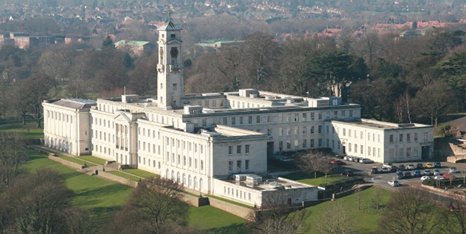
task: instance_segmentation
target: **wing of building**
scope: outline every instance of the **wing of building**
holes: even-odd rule
[[[256,176],[267,173],[267,157],[273,157],[285,152],[323,148],[329,148],[336,153],[365,157],[378,162],[411,161],[430,158],[433,150],[432,126],[417,124],[397,124],[361,119],[361,108],[358,104],[342,103],[339,97],[312,98],[248,89],[242,89],[236,92],[206,93],[188,96],[184,94],[181,49],[180,27],[169,20],[165,26],[159,28],[157,97],[144,97],[136,95],[125,95],[111,99],[99,99],[95,102],[88,100],[66,99],[55,101],[44,101],[44,134],[46,145],[74,155],[89,154],[111,161],[149,171],[180,182],[188,189],[225,197],[255,206],[262,206],[270,191],[283,194],[284,202],[296,204],[317,199],[317,188],[286,180],[263,181]]]

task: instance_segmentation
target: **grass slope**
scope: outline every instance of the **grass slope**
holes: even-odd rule
[[[190,212],[189,219],[189,225],[194,228],[202,230],[217,229],[221,229],[226,227],[235,229],[245,223],[245,220],[231,214],[225,212],[216,208],[209,206],[203,206],[198,208],[190,207],[189,212]]]
[[[25,169],[32,171],[39,169],[48,168],[57,171],[64,176],[65,180],[66,186],[71,189],[74,193],[72,204],[89,210],[92,218],[92,223],[94,231],[96,231],[103,227],[102,225],[111,220],[115,211],[119,210],[124,204],[130,195],[132,191],[130,187],[124,185],[118,184],[102,179],[77,172],[53,161],[47,159],[45,154],[40,153],[32,150],[28,153],[30,154],[30,159],[25,165]]]
[[[383,209],[375,210],[372,206],[372,202],[376,191],[379,191],[382,203],[386,205],[391,195],[391,192],[378,188],[373,187],[363,191],[332,201],[326,202],[306,208],[306,217],[304,225],[306,226],[306,233],[315,233],[316,223],[323,219],[328,218],[324,216],[327,210],[335,203],[341,204],[341,205],[349,216],[351,221],[350,224],[355,232],[360,234],[367,233],[375,233],[377,229],[377,226],[382,214]]]

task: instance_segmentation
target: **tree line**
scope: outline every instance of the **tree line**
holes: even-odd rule
[[[314,97],[341,94],[343,100],[361,104],[363,117],[399,122],[417,121],[436,125],[438,118],[448,112],[463,111],[465,106],[465,82],[464,58],[466,51],[464,44],[464,30],[443,30],[439,29],[428,32],[425,36],[410,38],[401,38],[396,34],[384,35],[368,32],[358,36],[343,33],[340,37],[332,38],[315,37],[306,39],[290,40],[284,43],[276,42],[272,36],[264,33],[256,33],[248,36],[243,44],[232,46],[226,46],[209,53],[202,54],[193,59],[193,65],[188,70],[186,80],[188,91],[196,92],[215,91],[221,90],[226,91],[249,87],[286,93]]]

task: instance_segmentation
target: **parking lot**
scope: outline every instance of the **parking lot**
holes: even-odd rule
[[[395,167],[399,168],[404,166],[405,169],[399,169],[397,170],[402,171],[407,174],[414,174],[415,169],[419,171],[420,175],[415,177],[411,176],[407,176],[406,178],[399,179],[395,172],[383,173],[371,173],[373,167],[377,167],[380,170],[384,165],[380,163],[363,163],[347,161],[343,159],[337,159],[345,163],[343,166],[342,164],[343,170],[350,170],[354,172],[354,174],[363,176],[366,181],[375,183],[381,186],[391,190],[396,189],[389,185],[388,182],[394,180],[399,180],[402,186],[400,187],[409,186],[418,186],[421,184],[420,177],[424,175],[425,170],[429,170],[432,174],[429,176],[433,178],[434,170],[438,170],[441,175],[448,174],[451,167],[455,167],[456,171],[454,174],[456,178],[466,176],[466,163],[456,163],[441,162],[441,168],[424,168],[428,162],[411,162],[395,163],[391,165]],[[418,168],[409,170],[405,168],[407,168],[409,164],[415,167],[422,163],[423,168]],[[435,162],[429,162],[433,164]]]

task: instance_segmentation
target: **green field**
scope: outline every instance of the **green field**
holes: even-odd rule
[[[194,228],[202,230],[216,229],[231,230],[241,230],[245,229],[244,224],[246,221],[238,217],[213,207],[209,206],[197,207],[199,208],[190,207],[189,212],[190,212],[189,219],[189,225]],[[229,232],[232,233],[238,233],[236,232]]]
[[[380,195],[380,200],[383,204],[387,204],[392,192],[378,188],[373,187],[362,191],[333,201],[326,202],[306,208],[306,217],[304,225],[306,226],[306,233],[313,233],[316,228],[316,223],[325,219],[332,219],[327,215],[340,215],[338,214],[330,214],[326,213],[334,203],[341,205],[345,213],[349,216],[350,224],[354,229],[354,233],[375,233],[377,229],[378,223],[382,215],[383,209],[375,210],[373,203],[375,196],[377,190]]]
[[[0,132],[15,132],[19,133],[24,136],[25,139],[39,139],[43,137],[43,131],[41,128],[37,128],[35,123],[31,122],[27,122],[24,126],[20,123],[11,121],[5,121],[0,123]]]
[[[131,193],[131,188],[123,185],[114,183],[97,177],[90,176],[80,173],[48,159],[46,155],[30,149],[30,160],[25,164],[25,168],[30,171],[47,168],[57,171],[64,176],[66,185],[69,188],[74,192],[72,203],[73,205],[85,208],[90,211],[93,229],[96,231],[105,223],[110,222],[115,211],[119,210],[126,201]]]
[[[89,210],[91,214],[94,232],[99,232],[99,228],[103,228],[110,223],[115,212],[119,210],[125,203],[133,190],[129,187],[112,182],[93,176],[89,176],[75,171],[53,161],[47,159],[47,155],[32,149],[28,149],[28,153],[30,157],[29,161],[25,164],[24,168],[30,171],[43,168],[49,168],[58,171],[64,176],[66,185],[74,192],[74,196],[72,200],[73,205],[85,208]],[[374,192],[377,188],[371,188],[358,193],[341,198],[334,202],[325,202],[305,209],[306,213],[305,226],[305,233],[312,233],[318,221],[325,219],[326,211],[335,203],[341,204],[347,213],[351,214],[351,224],[357,233],[372,233],[376,231],[377,225],[381,215],[382,210],[375,210],[371,205],[374,198]],[[240,218],[225,212],[209,206],[195,208],[190,206],[189,225],[193,228],[215,233],[248,233],[247,228],[246,221]],[[312,175],[308,175],[301,173],[294,173],[285,177],[299,180],[304,183],[316,184],[336,182],[346,180],[346,177],[337,176],[321,177],[313,180]],[[134,175],[131,179],[136,180],[138,176],[146,178],[155,175],[136,169],[123,170]],[[386,203],[391,193],[382,189],[380,193],[384,203]],[[37,137],[36,133],[29,134],[33,131],[22,131],[32,138]],[[0,125],[0,131],[14,131],[7,127]]]
[[[321,174],[317,174],[317,178],[314,178],[314,175],[309,174],[301,172],[296,172],[282,176],[285,178],[295,180],[306,184],[318,186],[318,185],[331,184],[342,182],[343,182],[352,178],[348,177],[339,175],[328,175],[326,178],[325,176]]]
[[[123,171],[130,174],[134,175],[141,178],[147,179],[159,176],[158,175],[139,169],[124,169]]]
[[[121,171],[108,171],[108,173],[121,177],[134,181],[138,182],[139,180],[140,182],[140,178],[135,176],[131,174],[125,173]]]
[[[104,165],[106,161],[106,160],[92,156],[86,155],[82,155],[84,156],[79,156],[78,158],[91,163],[98,165]]]

